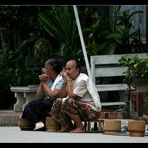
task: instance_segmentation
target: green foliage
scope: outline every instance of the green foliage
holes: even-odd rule
[[[44,61],[50,57],[51,54],[52,56],[52,48],[51,44],[48,40],[44,38],[39,38],[41,39],[36,40],[33,49],[34,47],[34,57],[38,59],[43,64]]]
[[[38,12],[42,9],[41,7],[21,6],[1,6],[0,9],[0,37],[1,41],[0,50],[0,82],[1,80],[0,87],[2,89],[9,89],[10,86],[23,85],[34,84],[39,83],[38,76],[40,68],[36,69],[32,66],[32,69],[28,70],[25,64],[26,60],[26,57],[31,57],[36,60],[44,66],[44,62],[46,59],[42,57],[42,58],[37,56],[38,52],[34,46],[36,42],[37,41],[44,35],[45,37],[45,35],[44,31],[40,27],[37,20],[37,16]],[[46,10],[44,6],[44,9]],[[48,56],[48,54],[45,55]],[[35,51],[35,56],[34,54]]]
[[[117,11],[115,11],[115,15],[112,19],[111,17],[110,19],[113,23],[112,29],[106,33],[105,37],[106,41],[107,42],[102,44],[105,44],[107,49],[108,49],[107,44],[109,45],[110,43],[110,46],[109,46],[113,52],[114,53],[130,53],[132,52],[131,47],[129,40],[129,39],[134,38],[135,38],[135,34],[140,30],[137,30],[134,32],[130,34],[130,31],[132,27],[132,18],[137,15],[141,15],[144,13],[141,11],[135,11],[132,13],[130,13],[130,10],[119,11],[121,7],[118,7]]]
[[[70,56],[74,56],[78,54],[78,50],[79,50],[77,47],[78,42],[77,42],[79,38],[78,37],[78,33],[76,24],[74,16],[72,7],[70,6],[62,6],[64,7],[53,6],[50,12],[42,13],[41,11],[39,14],[39,22],[44,29],[49,33],[49,35],[58,40],[58,44],[59,42],[60,44],[59,48],[55,53],[61,56],[67,57],[67,55]]]
[[[73,10],[72,6],[6,6],[0,6],[0,37],[1,41],[0,48],[0,73],[1,85],[5,85],[5,87],[13,85],[26,85],[31,84],[38,83],[38,80],[33,78],[38,78],[39,69],[41,65],[44,66],[45,59],[52,57],[64,57],[64,59],[72,57],[83,58],[79,35]],[[110,6],[78,6],[78,11],[84,37],[86,47],[88,55],[105,54],[114,54],[116,50],[119,53],[124,53],[129,45],[129,31],[131,27],[131,17],[143,13],[136,11],[130,14],[128,10],[120,13],[120,7],[115,13],[115,18],[109,18],[109,12]],[[26,57],[31,57],[35,63],[40,63],[38,70],[33,67],[28,70],[26,64]],[[111,25],[113,21],[113,28]]]
[[[127,66],[128,68],[128,69],[125,73],[125,83],[126,81],[129,85],[132,84],[134,79],[137,78],[143,79],[146,78],[147,80],[148,76],[148,58],[141,58],[137,55],[131,55],[133,56],[124,55],[126,56],[122,56],[120,60],[119,58],[119,63],[124,66]]]
[[[91,6],[93,7],[78,7],[80,19],[81,21],[84,38],[87,51],[88,54],[90,55],[105,54],[112,53],[112,49],[107,46],[109,46],[111,45],[105,38],[106,35],[111,32],[109,22],[108,16],[109,16],[108,10],[109,12],[109,7],[105,6],[106,7],[95,7]],[[105,10],[107,11],[104,11]],[[103,13],[104,12],[106,13]]]
[[[137,40],[137,32],[140,30],[137,30],[134,32],[130,34],[130,31],[133,26],[132,25],[132,18],[138,15],[140,16],[144,13],[141,11],[135,11],[131,13],[130,14],[130,10],[127,10],[121,11],[121,6],[103,7],[88,7],[82,8],[84,7],[79,6],[79,12],[82,24],[83,32],[87,51],[89,55],[109,54],[120,53],[131,53],[132,51],[131,42],[130,44],[129,39],[134,39],[137,43],[140,40],[136,41],[135,36]],[[115,7],[119,8],[114,12],[114,15],[109,15],[108,11],[104,14],[103,11],[111,9],[112,8],[113,9]],[[91,18],[88,20],[89,16]],[[90,21],[89,22],[89,23],[86,22]]]

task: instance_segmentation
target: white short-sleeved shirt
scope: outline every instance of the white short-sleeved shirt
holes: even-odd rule
[[[50,78],[48,81],[48,87],[51,88],[52,91],[54,91],[54,89],[61,89],[62,86],[64,81],[62,76],[60,75],[58,75],[55,80],[54,83]],[[47,97],[47,94],[46,95]]]
[[[88,91],[86,84],[86,77],[89,77],[85,74],[83,73],[79,73],[81,74],[73,81],[73,93],[78,96],[79,96],[81,101],[85,103],[88,103],[94,106],[94,101],[93,103],[92,97]]]

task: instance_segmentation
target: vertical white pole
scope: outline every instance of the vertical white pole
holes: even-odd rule
[[[81,27],[80,23],[77,9],[76,5],[73,5],[74,12],[75,16],[78,29],[81,43],[82,48],[84,57],[87,70],[89,76],[91,79],[91,75],[89,63],[86,51],[86,46],[85,48],[84,40]]]
[[[99,111],[101,110],[101,106],[100,97],[96,88],[94,84],[93,82],[92,84],[92,78],[90,70],[90,68],[87,55],[86,51],[86,47],[85,46],[82,32],[80,23],[78,14],[77,9],[77,8],[74,4],[73,7],[75,15],[77,25],[79,33],[81,44],[83,51],[83,53],[85,61],[88,74],[89,78],[89,92],[92,96],[92,98],[96,107]]]

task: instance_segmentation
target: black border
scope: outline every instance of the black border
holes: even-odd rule
[[[146,0],[0,0],[0,5],[147,5],[148,3],[148,1]]]

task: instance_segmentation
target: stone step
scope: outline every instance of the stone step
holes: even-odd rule
[[[0,110],[0,126],[18,126],[19,120],[22,113],[23,112],[16,112],[12,110]]]

